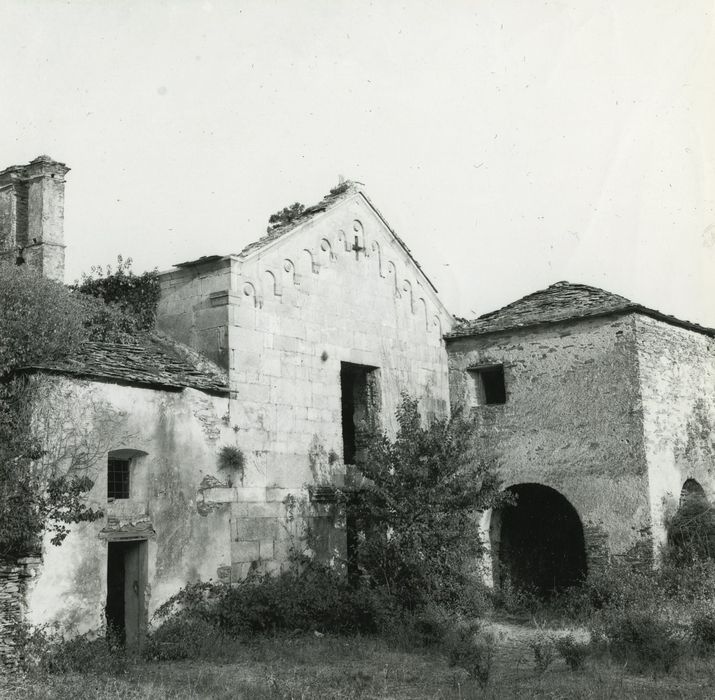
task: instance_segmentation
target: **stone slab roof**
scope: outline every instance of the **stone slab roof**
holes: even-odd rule
[[[711,336],[715,336],[715,330],[673,317],[633,302],[626,298],[595,287],[562,281],[526,296],[495,311],[483,315],[473,320],[466,320],[456,325],[445,337],[452,338],[473,336],[592,317],[631,312],[640,313],[665,322]]]
[[[133,344],[97,342],[86,343],[80,352],[64,359],[21,369],[30,372],[41,371],[99,381],[142,386],[166,390],[177,390],[192,388],[216,395],[229,395],[227,375],[219,368],[184,346],[156,333],[136,338]]]

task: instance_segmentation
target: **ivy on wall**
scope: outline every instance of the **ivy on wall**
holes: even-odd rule
[[[72,426],[63,425],[53,432],[63,435],[43,435],[33,428],[33,418],[52,401],[22,370],[61,360],[80,351],[86,342],[94,340],[124,343],[132,343],[138,334],[154,328],[159,292],[157,271],[135,275],[131,270],[131,259],[119,256],[116,269],[96,267],[77,284],[68,288],[29,269],[6,264],[0,267],[0,559],[12,559],[36,550],[41,533],[49,529],[54,533],[53,543],[59,544],[69,532],[67,524],[98,519],[103,514],[86,506],[86,494],[94,485],[87,469],[79,468],[77,460],[67,459],[68,450],[54,460],[48,440],[55,442],[66,437],[72,443]]]

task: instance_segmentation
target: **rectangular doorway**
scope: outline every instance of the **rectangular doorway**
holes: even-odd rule
[[[141,648],[146,631],[147,619],[145,593],[147,578],[147,539],[127,541],[108,541],[106,617],[107,625],[116,635],[119,641],[129,650],[137,650]]]

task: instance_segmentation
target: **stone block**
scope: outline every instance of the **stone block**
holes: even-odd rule
[[[252,562],[258,560],[260,556],[260,548],[258,539],[254,541],[245,540],[241,541],[234,541],[231,545],[231,556],[232,562],[243,563]]]
[[[246,578],[252,567],[252,562],[234,562],[231,566],[231,581],[240,581]]]
[[[266,495],[265,488],[261,487],[237,487],[235,490],[235,500],[239,502],[246,502],[263,503],[266,499]]]
[[[229,503],[235,501],[235,489],[230,487],[217,487],[206,489],[201,492],[203,500],[205,504],[216,503]]]
[[[296,496],[300,495],[300,491],[295,491],[297,490],[278,487],[267,487],[265,490],[265,495],[266,501],[280,502],[283,503],[286,497],[291,494]]]
[[[259,545],[260,559],[274,559],[274,538],[266,538],[260,540]]]
[[[232,504],[232,518],[236,519],[243,518],[261,518],[278,517],[282,515],[284,510],[283,504],[278,502],[265,503],[253,503],[241,502]]]
[[[279,534],[280,522],[276,517],[257,517],[255,518],[246,518],[236,519],[232,524],[235,529],[235,540],[238,541],[272,539]]]

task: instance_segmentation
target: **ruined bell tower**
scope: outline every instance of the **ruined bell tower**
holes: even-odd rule
[[[26,165],[8,167],[0,172],[0,260],[20,265],[25,265],[49,278],[60,282],[64,282],[64,260],[65,250],[63,230],[65,176],[70,168],[42,154]]]

